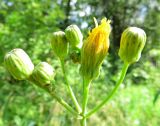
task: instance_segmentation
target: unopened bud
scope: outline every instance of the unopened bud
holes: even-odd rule
[[[136,27],[130,27],[125,30],[124,31],[122,34],[120,44],[119,55],[122,60],[126,63],[132,63],[136,62],[140,59],[141,55],[141,53],[145,45],[146,41],[146,35],[144,31],[144,30],[141,29]]]
[[[70,44],[72,48],[76,48],[74,47],[78,48],[81,48],[82,46],[82,42],[83,36],[80,30],[77,25],[72,25],[68,26],[65,30],[65,32],[67,40]]]
[[[34,68],[34,66],[28,55],[21,49],[17,49],[19,48],[15,49],[14,49],[5,55],[4,59],[4,63],[6,68],[11,74],[14,78],[20,80],[24,80],[26,79],[31,75]]]
[[[61,31],[57,31],[59,32],[54,32],[51,37],[51,45],[55,54],[61,59],[63,59],[67,56],[68,52],[68,49],[69,45],[65,36],[65,33]]]
[[[96,78],[99,74],[100,67],[108,51],[109,45],[109,36],[111,31],[110,24],[110,20],[106,20],[106,18],[105,18],[101,20],[101,24],[97,26],[93,29],[92,30],[87,39],[84,43],[82,48],[81,55],[81,63],[80,72],[82,76],[87,78],[90,79]]]
[[[45,62],[41,62],[36,66],[35,67],[35,68],[31,76],[32,80],[30,81],[34,80],[32,81],[38,85],[39,84],[42,86],[48,84],[52,83],[51,82],[54,78],[54,71],[52,67],[52,66]]]

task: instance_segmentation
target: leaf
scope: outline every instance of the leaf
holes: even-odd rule
[[[156,93],[154,97],[153,103],[154,105],[157,101],[159,97],[160,93],[160,88]]]

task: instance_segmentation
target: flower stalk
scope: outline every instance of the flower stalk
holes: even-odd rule
[[[81,114],[81,110],[82,111],[80,106],[77,100],[71,87],[69,84],[66,74],[65,68],[64,65],[64,59],[60,59],[61,65],[61,66],[63,73],[66,84],[66,85],[68,89],[68,91],[73,102],[79,114],[80,112]]]
[[[56,95],[54,91],[50,91],[50,88],[45,88],[42,86],[36,84],[37,86],[43,89],[48,93],[59,103],[65,108],[67,109],[65,110],[67,110],[73,115],[78,118],[79,117],[79,113],[73,109],[70,105],[61,98],[60,97]]]
[[[101,103],[94,108],[92,109],[94,110],[92,110],[86,114],[85,118],[89,118],[91,115],[95,113],[103,107],[103,105],[105,105],[114,95],[118,89],[120,85],[123,81],[127,72],[129,65],[128,63],[124,63],[124,65],[122,69],[120,77],[117,82],[114,88],[110,94],[103,99]]]
[[[79,117],[79,113],[76,111],[67,103],[61,98],[56,95],[54,94],[56,93],[50,93],[51,96],[55,99],[64,107],[71,113],[78,118]]]
[[[88,101],[89,91],[91,81],[89,79],[85,78],[83,78],[83,94],[82,107],[82,113],[83,117],[81,121],[81,125],[83,126],[87,126],[86,118],[85,115],[87,112],[87,105]]]

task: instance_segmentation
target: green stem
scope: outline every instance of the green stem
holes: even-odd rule
[[[81,121],[81,126],[87,126],[85,114],[87,113],[87,108],[88,96],[89,92],[90,82],[88,79],[83,78],[83,98],[82,107],[82,111],[83,119]]]
[[[123,81],[125,77],[127,70],[129,66],[129,64],[125,63],[122,69],[120,78],[119,79],[117,82],[115,87],[109,95],[103,99],[101,103],[94,108],[94,109],[87,113],[85,117],[87,118],[91,116],[93,114],[97,112],[104,104],[108,102],[111,97],[112,99],[112,97],[118,89],[120,85]]]
[[[78,114],[69,104],[68,106],[68,102],[67,104],[63,99],[58,97],[58,96],[53,93],[54,94],[50,93],[56,100],[70,112],[77,117],[79,116],[79,112]]]
[[[78,112],[81,113],[82,111],[80,105],[79,105],[77,100],[70,85],[69,85],[68,81],[65,70],[64,65],[64,60],[62,59],[60,59],[62,69],[64,76],[65,81],[67,85],[68,90],[72,100]]]
[[[50,91],[50,89],[42,86],[33,81],[30,77],[28,80],[29,81],[39,87],[44,90],[48,93],[55,99],[64,107],[71,113],[77,117],[79,116],[79,113],[78,113],[67,103],[61,98],[57,96],[54,92]]]

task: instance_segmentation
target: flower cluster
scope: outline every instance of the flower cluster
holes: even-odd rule
[[[37,66],[36,64],[35,68],[31,60],[27,54],[22,49],[16,48],[6,54],[4,59],[4,63],[6,68],[11,74],[15,79],[20,80],[29,80],[37,85],[42,86],[49,84],[51,84],[52,79],[53,81],[54,73],[54,68],[53,70],[52,66],[45,62],[40,62]]]
[[[100,25],[99,26],[96,22],[96,27],[92,29],[84,43],[82,43],[83,39],[83,36],[80,30],[77,25],[71,25],[66,28],[64,32],[62,31],[55,32],[52,34],[50,43],[55,54],[62,60],[63,60],[67,57],[69,48],[70,48],[70,55],[75,62],[80,62],[80,73],[82,77],[91,80],[95,78],[99,75],[99,71],[102,63],[108,51],[110,43],[109,42],[109,37],[111,30],[110,24],[110,20],[103,18]],[[7,69],[15,79],[22,80],[30,78],[32,78],[31,80],[42,85],[42,84],[46,84],[50,83],[53,78],[54,74],[54,70],[53,69],[48,63],[44,62],[39,63],[35,68],[32,62],[27,54],[21,49],[13,49],[13,50],[6,54],[5,59],[4,57],[4,62]],[[122,60],[126,63],[130,64],[138,61],[140,57],[146,41],[146,36],[145,32],[141,29],[136,27],[128,27],[122,34],[122,35],[120,43],[119,55]]]
[[[51,37],[51,40],[50,40],[52,48],[55,54],[62,60],[64,60],[67,56],[69,51],[70,51],[70,55],[73,60],[73,61],[77,62],[79,58],[79,50],[81,49],[83,36],[80,30],[77,25],[72,25],[68,26],[65,30],[65,32],[62,31],[54,32]]]
[[[41,62],[35,66],[34,65],[28,55],[23,50],[18,48],[11,51],[6,54],[4,58],[4,64],[6,68],[9,72],[15,79],[22,80],[28,80],[47,91],[62,105],[69,111],[73,114],[82,118],[82,123],[81,121],[82,126],[86,126],[86,118],[97,111],[103,105],[111,98],[122,82],[124,78],[128,68],[130,64],[137,62],[141,58],[141,53],[145,45],[146,41],[146,36],[145,32],[141,29],[136,27],[129,27],[123,31],[121,38],[119,53],[120,59],[124,62],[124,66],[122,69],[121,75],[116,84],[111,94],[106,97],[101,103],[90,112],[87,113],[86,108],[88,99],[88,95],[90,84],[92,80],[98,77],[100,70],[102,64],[108,52],[110,44],[109,36],[111,31],[110,21],[103,17],[99,26],[95,18],[96,27],[92,29],[87,38],[83,41],[83,36],[80,30],[77,25],[71,25],[67,27],[64,31],[60,31],[54,32],[51,36],[50,43],[55,55],[59,58],[66,83],[69,93],[77,111],[76,111],[62,99],[57,96],[56,93],[50,92],[53,86],[52,83],[54,80],[55,72],[51,65],[46,62]],[[70,57],[74,63],[79,63],[80,67],[80,74],[83,79],[83,89],[82,110],[68,82],[66,74],[64,65],[64,61],[67,56],[71,56]]]

